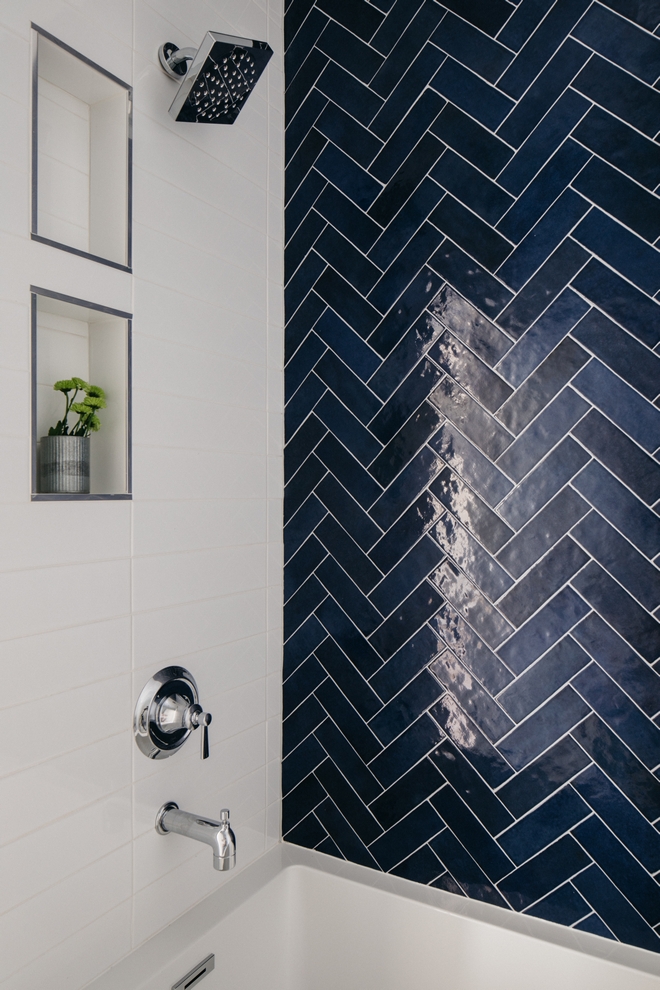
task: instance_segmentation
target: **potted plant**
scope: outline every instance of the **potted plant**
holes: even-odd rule
[[[85,494],[90,492],[90,434],[99,430],[101,425],[97,412],[106,406],[105,393],[101,387],[89,384],[78,377],[55,382],[53,389],[63,393],[65,400],[65,410],[63,418],[49,429],[48,436],[41,438],[40,460],[41,464],[41,491],[45,493],[64,493]],[[78,414],[78,421],[69,427],[68,418],[71,413]],[[84,399],[76,402],[79,392],[84,392]]]

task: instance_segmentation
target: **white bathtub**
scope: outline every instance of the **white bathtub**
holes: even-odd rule
[[[167,990],[210,953],[215,953],[215,970],[195,985],[207,990],[403,990],[414,988],[446,990],[660,990],[660,955],[473,901],[289,845],[279,845],[90,985],[90,990]]]

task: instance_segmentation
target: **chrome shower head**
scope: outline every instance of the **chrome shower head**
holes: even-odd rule
[[[208,31],[198,50],[190,48],[180,49],[172,43],[165,43],[159,50],[160,65],[170,77],[182,81],[178,92],[169,110],[170,115],[177,121],[230,124],[234,122],[273,53],[268,43]]]

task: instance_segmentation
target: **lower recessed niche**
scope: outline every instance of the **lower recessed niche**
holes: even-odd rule
[[[131,318],[129,314],[46,290],[32,288],[32,500],[126,499],[131,497],[130,416],[130,372]],[[90,436],[90,491],[84,494],[44,491],[41,460],[41,441],[63,416],[65,405],[64,393],[53,390],[54,382],[78,377],[104,390],[107,406],[98,412],[101,428]],[[69,426],[77,422],[78,416],[73,412],[69,417]],[[85,398],[82,392],[77,400]]]

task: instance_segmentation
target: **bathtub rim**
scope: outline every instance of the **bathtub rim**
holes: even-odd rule
[[[501,928],[620,966],[660,978],[660,954],[492,905],[371,869],[312,850],[281,841],[224,883],[218,888],[103,973],[84,986],[81,990],[117,990],[117,986],[138,986],[164,969],[193,943],[206,934],[261,889],[289,869],[309,869],[389,893],[453,915]]]

